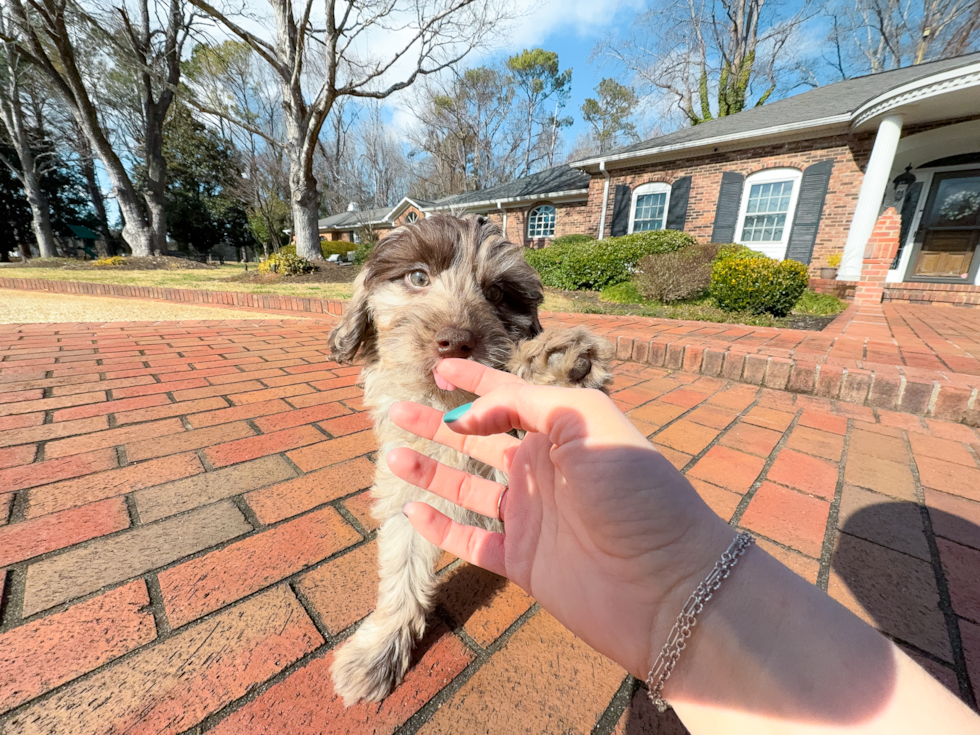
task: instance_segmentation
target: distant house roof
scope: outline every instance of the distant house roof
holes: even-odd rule
[[[694,148],[806,129],[851,124],[865,105],[881,96],[906,85],[952,70],[980,63],[980,52],[962,56],[850,79],[811,90],[798,95],[643,141],[604,154],[573,162],[572,166],[583,168],[596,166],[600,163],[669,153]]]
[[[80,225],[75,225],[69,224],[68,227],[76,239],[87,240],[99,240],[100,235],[87,227]]]
[[[495,206],[497,202],[508,202],[549,198],[587,193],[591,177],[584,172],[566,165],[562,165],[489,188],[446,197],[435,202],[432,209],[472,208],[484,205]]]
[[[350,210],[318,220],[318,230],[331,230],[348,231],[367,226],[391,226],[396,218],[409,206],[414,206],[420,210],[426,210],[434,207],[434,202],[406,197],[397,204],[391,207],[385,207],[362,210]]]

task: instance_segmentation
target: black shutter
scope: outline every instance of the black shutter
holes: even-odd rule
[[[628,234],[631,199],[631,187],[624,185],[617,185],[615,188],[615,194],[613,211],[610,232],[610,236],[615,237]]]
[[[806,265],[810,263],[833,166],[833,160],[825,160],[807,167],[803,172],[797,204],[787,248],[786,258],[796,260]]]
[[[744,176],[736,172],[723,172],[722,177],[711,239],[712,243],[733,243],[740,208]]]
[[[917,181],[909,186],[902,203],[899,247],[890,269],[894,269],[898,267],[912,224],[915,214],[918,202],[923,188],[923,182]]]
[[[669,198],[669,204],[665,227],[667,229],[683,231],[685,225],[690,191],[692,180],[692,176],[686,176],[676,180],[672,185]]]

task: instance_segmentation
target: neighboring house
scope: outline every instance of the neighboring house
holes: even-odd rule
[[[816,268],[827,265],[826,257],[837,252],[843,256],[837,280],[858,281],[865,245],[882,208],[893,205],[902,215],[900,252],[888,274],[888,282],[905,284],[884,297],[922,299],[922,291],[977,292],[965,301],[979,303],[980,227],[980,53],[964,56],[848,80],[576,162],[571,165],[591,175],[587,209],[592,219],[580,230],[601,237],[663,227],[681,229],[712,242],[740,242],[776,258],[793,258]],[[932,300],[964,301],[931,294]]]
[[[543,247],[551,240],[562,235],[583,233],[596,234],[589,211],[589,188],[591,178],[589,174],[566,165],[562,165],[493,187],[443,198],[432,205],[431,211],[448,211],[460,215],[470,213],[482,214],[501,225],[510,241],[530,247]]]
[[[321,239],[358,243],[363,235],[370,235],[377,239],[383,238],[395,227],[415,221],[423,215],[423,211],[433,206],[432,202],[405,197],[393,207],[388,207],[360,210],[353,205],[345,212],[319,220],[318,228]]]

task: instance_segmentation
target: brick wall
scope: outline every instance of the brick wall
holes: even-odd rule
[[[888,271],[898,249],[901,219],[894,207],[890,207],[880,215],[867,242],[859,281],[854,294],[854,302],[857,306],[881,304]]]
[[[775,144],[639,166],[611,171],[606,218],[606,237],[610,233],[615,186],[624,183],[632,188],[648,182],[672,183],[679,178],[690,175],[692,179],[685,230],[702,240],[709,241],[712,231],[722,173],[732,171],[747,176],[770,168],[795,168],[801,170],[819,161],[833,159],[834,165],[811,263],[815,269],[823,266],[827,255],[842,251],[874,138],[874,132],[855,136],[843,135]],[[599,174],[593,177],[590,187],[588,209],[597,226],[601,215],[604,178]]]
[[[592,221],[587,201],[553,203],[545,201],[539,201],[522,208],[507,209],[507,226],[505,236],[512,242],[521,244],[527,247],[537,248],[544,247],[555,238],[537,238],[532,239],[527,237],[527,219],[531,211],[541,204],[552,204],[556,210],[555,237],[559,237],[570,234],[589,234],[596,237],[598,233],[598,220]],[[503,217],[499,210],[494,209],[485,212],[491,221],[503,226]]]

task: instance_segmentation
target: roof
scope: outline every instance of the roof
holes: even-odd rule
[[[348,230],[370,225],[387,224],[386,219],[394,207],[384,207],[371,209],[347,211],[318,220],[318,229],[335,229]]]
[[[867,103],[879,96],[904,85],[950,70],[980,62],[980,52],[957,57],[854,78],[821,87],[759,107],[748,109],[734,115],[723,117],[617,149],[606,154],[572,162],[573,166],[597,165],[600,161],[621,158],[632,158],[669,149],[693,147],[721,139],[735,139],[774,129],[790,130],[836,124],[850,123],[854,114]]]
[[[446,209],[454,207],[465,207],[486,204],[494,205],[499,201],[511,201],[519,199],[532,199],[561,194],[583,193],[587,192],[591,178],[587,173],[566,165],[562,165],[489,188],[451,196],[441,199],[433,205],[438,209]]]

